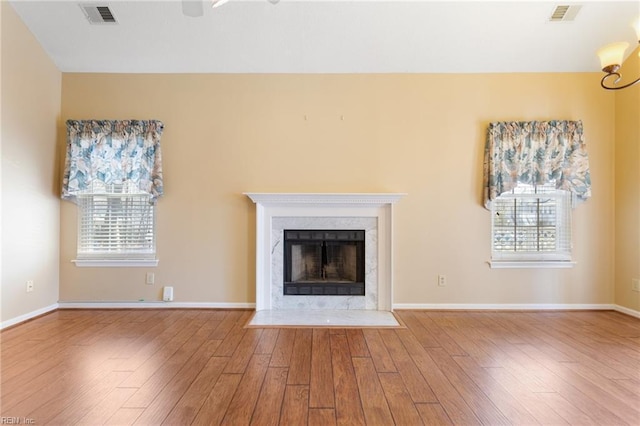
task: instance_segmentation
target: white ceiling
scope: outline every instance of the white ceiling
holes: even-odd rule
[[[78,4],[95,1],[45,1],[17,0],[10,3],[62,72],[201,73],[469,73],[502,72],[597,72],[600,67],[595,51],[604,44],[625,39],[634,49],[637,44],[631,22],[640,15],[640,1],[584,1],[580,2],[546,1],[340,1],[282,0],[274,5],[266,0],[233,0],[213,10],[205,0],[204,17],[192,18],[183,15],[180,1],[104,1],[97,4],[108,5],[119,22],[115,25],[90,25]],[[573,22],[548,22],[557,4],[581,4],[582,8]]]

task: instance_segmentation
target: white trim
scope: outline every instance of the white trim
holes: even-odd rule
[[[58,309],[58,304],[53,304],[48,306],[17,317],[4,321],[0,325],[0,330],[9,327],[29,320],[34,318],[48,313]]]
[[[244,192],[243,194],[249,197],[254,203],[265,205],[300,204],[359,204],[376,205],[381,206],[395,203],[407,193],[258,193]]]
[[[154,309],[243,309],[255,309],[255,303],[227,303],[205,302],[174,302],[152,301],[65,301],[60,301],[58,304],[59,309],[145,309],[149,308]]]
[[[613,309],[624,314],[625,314],[638,318],[640,318],[640,311],[635,310],[619,305],[613,305]]]
[[[491,269],[513,269],[517,268],[540,269],[557,268],[561,269],[564,268],[572,268],[576,265],[576,261],[553,261],[549,260],[545,261],[523,261],[497,260],[487,261]]]
[[[400,310],[490,310],[616,310],[617,305],[609,304],[445,304],[429,304],[407,303],[394,303],[393,308]]]
[[[159,259],[76,259],[71,261],[73,263],[78,267],[158,267]]]
[[[0,330],[18,324],[59,309],[139,309],[150,308],[157,309],[161,308],[172,309],[255,309],[255,303],[212,303],[190,302],[145,302],[133,301],[131,302],[60,302],[2,322],[0,326]],[[395,303],[392,308],[400,310],[532,310],[612,310],[635,317],[640,319],[640,311],[614,304],[415,304]]]

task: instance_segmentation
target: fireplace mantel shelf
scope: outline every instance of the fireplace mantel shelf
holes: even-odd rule
[[[254,203],[266,205],[299,204],[349,204],[378,205],[393,204],[407,194],[403,193],[257,193],[245,192],[244,195],[248,196]]]

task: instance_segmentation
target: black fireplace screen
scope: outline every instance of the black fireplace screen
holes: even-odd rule
[[[284,295],[365,295],[364,270],[364,230],[284,230]]]

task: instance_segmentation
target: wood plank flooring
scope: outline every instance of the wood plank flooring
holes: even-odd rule
[[[394,425],[508,425],[589,425],[640,425],[640,319],[609,311],[539,312],[396,311],[407,329],[346,328],[243,328],[253,312],[238,310],[60,310],[0,333],[1,357],[0,423],[68,425]]]

